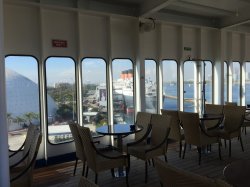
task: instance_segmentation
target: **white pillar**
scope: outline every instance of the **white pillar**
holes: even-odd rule
[[[8,148],[8,139],[7,128],[6,111],[6,107],[5,78],[4,54],[4,36],[3,31],[4,33],[3,24],[3,0],[0,0],[0,186],[7,187],[10,185],[9,182],[9,169]]]

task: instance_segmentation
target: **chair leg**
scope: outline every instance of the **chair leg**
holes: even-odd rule
[[[201,158],[201,147],[197,147],[199,156],[199,164],[200,166]]]
[[[164,153],[165,162],[168,162],[167,157],[166,153],[165,155]]]
[[[184,148],[182,159],[184,159],[185,155],[186,147],[186,143],[185,141]]]
[[[182,141],[180,141],[179,146],[179,158],[181,158],[182,148]]]
[[[98,180],[98,175],[99,174],[95,173],[95,184],[97,184]]]
[[[73,175],[75,176],[77,166],[78,160],[78,158],[76,158],[75,162],[74,171]]]
[[[114,167],[113,169],[112,167],[111,172],[112,177],[115,177],[114,171]]]
[[[88,171],[89,169],[87,165],[85,177],[87,178],[88,176]]]
[[[145,162],[145,183],[147,183],[148,170],[147,159]]]
[[[241,134],[239,137],[241,145],[242,150],[244,153],[244,149],[242,141]]]
[[[245,136],[246,134],[246,126],[245,128]]]
[[[153,158],[152,160],[152,164],[154,168],[155,167]]]
[[[84,176],[86,164],[85,160],[83,163],[82,176]]]
[[[225,138],[224,141],[225,149],[227,147],[227,143]]]
[[[220,148],[221,144],[219,141],[218,145],[219,157],[220,160],[222,160],[221,155],[221,146]]]
[[[231,139],[229,139],[229,157],[231,157]]]
[[[129,186],[128,179],[129,169],[130,168],[126,167],[126,186],[128,187]]]

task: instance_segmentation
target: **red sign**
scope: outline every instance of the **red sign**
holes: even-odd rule
[[[53,39],[52,42],[52,47],[58,47],[63,48],[67,48],[67,41],[65,40],[61,40]]]

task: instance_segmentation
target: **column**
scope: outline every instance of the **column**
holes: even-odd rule
[[[3,21],[3,0],[0,0],[0,168],[0,186],[7,187],[10,185],[9,182],[9,168],[8,147],[8,135],[7,130],[6,111],[6,102],[5,81],[5,76],[4,55],[4,31],[3,26],[4,28]]]

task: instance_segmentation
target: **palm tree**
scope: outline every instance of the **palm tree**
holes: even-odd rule
[[[30,123],[28,124],[32,124],[32,120],[35,119],[39,119],[39,114],[33,112],[29,112],[24,114],[24,119]]]

